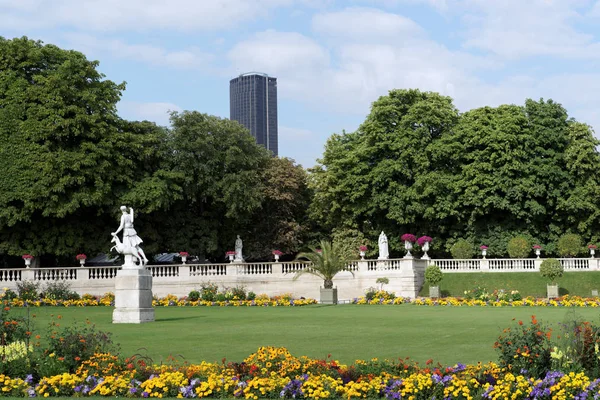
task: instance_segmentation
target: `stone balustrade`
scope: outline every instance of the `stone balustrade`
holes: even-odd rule
[[[294,297],[319,298],[319,289],[323,283],[321,279],[313,275],[305,274],[294,280],[297,271],[310,267],[310,263],[296,261],[290,262],[233,263],[217,264],[147,265],[153,277],[153,294],[160,297],[170,294],[183,296],[209,282],[224,287],[244,286],[246,290],[259,294],[278,295],[290,292]],[[383,288],[400,296],[415,298],[424,282],[424,271],[427,265],[436,264],[445,273],[486,272],[538,272],[543,259],[439,259],[427,260],[412,258],[383,260],[365,260],[351,261],[348,266],[351,272],[343,272],[334,277],[334,285],[338,287],[340,299],[347,300],[363,295],[367,288],[380,286],[375,282],[379,278],[389,278],[389,283]],[[0,286],[16,290],[18,282],[27,281],[39,282],[41,291],[47,282],[56,281],[67,281],[73,290],[81,294],[87,293],[97,295],[114,291],[115,276],[120,267],[90,267],[82,266],[61,268],[0,268]],[[566,271],[600,271],[600,259],[592,258],[559,259]]]
[[[296,261],[294,262],[276,262],[209,264],[153,265],[146,266],[153,276],[153,294],[160,297],[171,293],[177,296],[187,296],[190,291],[200,289],[203,283],[212,283],[224,287],[244,286],[246,290],[260,294],[264,293],[271,296],[291,293],[294,297],[319,298],[319,289],[323,283],[322,279],[306,273],[295,280],[297,271],[310,267],[309,263]],[[340,299],[347,300],[363,295],[366,288],[379,286],[376,282],[377,278],[386,277],[390,282],[385,288],[401,296],[415,297],[423,284],[426,261],[417,259],[392,259],[383,261],[363,260],[350,262],[348,267],[351,272],[342,272],[334,277],[334,285],[338,287]],[[83,266],[60,268],[10,268],[0,269],[0,286],[16,290],[18,282],[25,281],[39,282],[42,291],[46,282],[59,280],[68,282],[73,290],[81,294],[87,293],[97,295],[114,291],[115,276],[120,267],[90,267]]]

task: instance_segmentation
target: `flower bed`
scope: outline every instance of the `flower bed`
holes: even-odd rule
[[[431,298],[421,297],[414,299],[403,297],[391,297],[383,295],[377,295],[370,300],[365,296],[353,299],[353,304],[368,305],[378,305],[382,304],[387,305],[413,304],[419,306],[466,306],[471,307],[475,306],[492,307],[530,307],[534,306],[551,307],[600,307],[600,298],[586,298],[575,296],[566,296],[553,299],[527,297],[520,300],[513,300],[493,299],[487,300],[457,297]]]
[[[428,362],[425,367],[402,360],[381,360],[357,361],[351,365],[342,365],[331,359],[315,359],[293,356],[286,348],[262,347],[241,362],[188,364],[170,364],[152,365],[139,358],[120,359],[109,354],[96,354],[74,373],[65,373],[36,380],[31,376],[16,379],[0,374],[0,396],[27,397],[71,396],[76,397],[101,396],[139,398],[156,397],[258,398],[335,399],[370,398],[402,399],[406,398],[429,399],[477,399],[510,398],[516,399],[591,398],[600,393],[599,380],[592,380],[582,372],[565,373],[557,371],[547,372],[543,378],[535,378],[503,369],[494,363],[471,365],[458,364],[446,367]]]

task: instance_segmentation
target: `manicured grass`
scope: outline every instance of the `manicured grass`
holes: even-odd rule
[[[426,307],[406,304],[397,306],[320,305],[292,308],[238,307],[156,308],[156,322],[144,324],[111,324],[112,308],[106,307],[71,308],[31,308],[31,313],[34,324],[34,335],[45,331],[49,322],[61,316],[59,323],[63,325],[87,318],[101,330],[112,332],[114,341],[120,344],[123,355],[142,354],[150,356],[157,363],[166,361],[169,354],[191,362],[228,360],[240,362],[260,346],[285,346],[296,356],[304,355],[323,359],[329,355],[343,363],[350,363],[357,359],[384,358],[394,359],[407,357],[422,362],[431,358],[444,364],[485,362],[497,359],[492,346],[502,329],[511,325],[513,318],[528,321],[533,313],[542,322],[553,323],[562,321],[570,310],[564,308],[542,307],[489,308],[485,307]],[[574,311],[590,322],[598,323],[599,310],[592,308],[579,308]],[[24,309],[15,309],[16,312],[24,313]]]
[[[525,272],[497,273],[444,273],[440,287],[443,296],[464,296],[464,290],[473,290],[476,286],[484,287],[490,292],[501,289],[508,290],[518,290],[523,296],[546,297],[546,281],[538,272]],[[600,289],[600,272],[565,272],[562,278],[557,281],[561,295],[568,294],[589,297],[593,289]],[[429,286],[425,284],[420,293],[421,296],[428,296]]]

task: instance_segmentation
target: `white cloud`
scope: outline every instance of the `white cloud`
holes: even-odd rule
[[[155,46],[143,44],[129,44],[117,39],[101,39],[90,35],[80,34],[67,34],[63,36],[73,48],[74,47],[79,51],[91,56],[106,54],[120,58],[128,59],[145,62],[151,64],[180,69],[194,69],[208,65],[214,59],[213,55],[203,52],[199,49],[194,47],[183,50],[167,50],[163,48]]]
[[[298,33],[268,30],[255,34],[252,38],[243,41],[234,46],[229,52],[228,57],[237,72],[259,71],[274,75],[286,74],[290,72],[305,74],[316,69],[326,67],[329,63],[329,56],[326,50],[314,41],[307,37]]]
[[[105,31],[140,31],[162,29],[170,29],[188,31],[203,31],[228,28],[243,22],[266,16],[273,8],[291,5],[291,0],[160,0],[0,0],[0,25],[5,29],[31,29],[65,27],[84,30]]]
[[[131,120],[146,120],[154,122],[161,126],[165,126],[169,125],[169,112],[174,111],[182,112],[182,108],[173,103],[159,102],[148,102],[148,103],[132,101],[121,101],[118,105],[119,113],[123,118]]]
[[[378,9],[368,8],[349,8],[340,11],[318,14],[312,19],[312,26],[313,30],[320,34],[336,38],[350,39],[354,41],[395,41],[402,40],[408,36],[414,36],[422,33],[421,27],[410,19],[396,14],[387,13]]]
[[[477,0],[466,0],[462,5],[466,14],[464,20],[468,27],[464,44],[468,48],[475,48],[488,51],[509,59],[545,55],[567,58],[600,58],[600,44],[593,35],[576,30],[576,22],[584,18],[578,11],[578,2],[553,0],[507,0],[499,1]]]

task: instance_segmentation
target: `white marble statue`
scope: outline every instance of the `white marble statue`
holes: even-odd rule
[[[243,250],[243,244],[242,240],[238,234],[235,243],[235,261],[243,261],[242,248]]]
[[[139,260],[141,266],[147,264],[148,260],[140,246],[143,241],[137,234],[134,228],[133,221],[134,223],[134,210],[130,206],[129,213],[126,206],[121,206],[122,216],[121,215],[120,225],[116,231],[111,233],[115,246],[113,247],[117,252],[126,256],[126,266],[128,255]],[[123,238],[122,243],[119,239],[117,234],[123,230]]]
[[[389,257],[388,244],[388,240],[386,236],[383,231],[382,231],[379,237],[378,243],[379,247],[379,255],[378,259],[381,260],[387,260]]]

